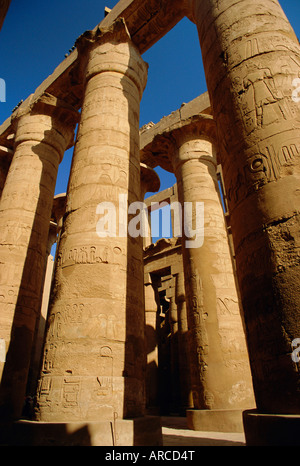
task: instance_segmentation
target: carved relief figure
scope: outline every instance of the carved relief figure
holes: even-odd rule
[[[276,88],[272,74],[269,68],[260,68],[251,72],[244,78],[243,83],[246,93],[247,102],[245,108],[247,108],[247,125],[250,132],[249,119],[254,123],[252,128],[265,126],[274,122],[282,118],[282,117],[286,118],[284,110],[280,104],[280,97]]]

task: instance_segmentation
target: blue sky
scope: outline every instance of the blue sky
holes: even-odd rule
[[[0,124],[10,115],[12,110],[21,99],[25,100],[28,95],[34,92],[41,82],[48,77],[62,60],[79,35],[86,30],[94,28],[104,17],[104,7],[113,8],[118,0],[53,0],[49,2],[38,0],[12,0],[9,10],[0,33],[0,77],[6,81],[6,102],[0,102]],[[188,102],[207,90],[202,64],[201,55],[196,28],[188,19],[184,19],[160,41],[142,56],[149,65],[148,83],[141,104],[141,113],[140,122],[141,126],[150,121],[157,122],[164,116],[179,108],[183,102]],[[300,0],[281,0],[281,4],[299,38],[300,36]],[[56,190],[56,194],[66,191],[72,151],[68,150],[60,166]],[[158,170],[161,180],[161,190],[174,184],[175,180],[174,176]]]

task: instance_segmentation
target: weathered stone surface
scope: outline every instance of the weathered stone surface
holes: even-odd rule
[[[104,201],[113,203],[119,216],[119,195],[128,196],[128,203],[140,200],[139,127],[139,104],[147,77],[147,67],[131,40],[124,22],[119,20],[110,30],[86,32],[79,40],[85,63],[81,70],[85,75],[85,94],[68,189],[66,213],[60,240],[50,310],[50,314],[38,397],[37,418],[42,421],[90,421],[141,416],[144,412],[144,373],[145,369],[142,252],[141,238],[132,238],[126,235],[114,237],[98,236],[97,231],[97,205]],[[127,229],[128,221],[127,215],[124,221]]]
[[[203,115],[203,119],[207,119],[208,126],[212,120],[210,103],[209,98],[207,93],[204,93],[192,101],[181,106],[181,108],[175,111],[170,115],[164,117],[156,124],[145,125],[140,132],[140,139],[141,161],[154,168],[159,165],[168,171],[173,172],[173,167],[168,155],[169,147],[168,137],[164,138],[164,134],[172,130],[189,124],[194,117],[200,114]]]
[[[292,100],[293,79],[299,77],[300,51],[298,40],[277,0],[251,0],[193,0],[194,19],[198,28],[205,72],[213,114],[217,127],[220,154],[229,208],[236,257],[237,271],[246,322],[253,380],[258,408],[263,412],[300,414],[300,387],[299,372],[291,357],[291,342],[299,336],[300,306],[299,243],[299,194],[300,106]]]
[[[14,439],[14,445],[23,446],[96,446],[122,447],[131,445],[138,446],[158,446],[162,445],[162,436],[160,418],[156,416],[147,416],[131,420],[117,419],[110,421],[100,420],[93,422],[86,423],[82,422],[58,423],[51,423],[20,421],[13,426],[12,436]]]
[[[187,410],[186,414],[187,418],[187,426],[191,429],[196,431],[213,432],[217,431],[220,432],[231,432],[240,433],[244,432],[243,423],[243,412],[239,409],[204,409],[200,410]]]
[[[15,150],[3,191],[0,204],[0,215],[1,219],[0,234],[1,239],[0,250],[1,314],[0,338],[6,342],[6,361],[1,361],[0,411],[4,417],[17,418],[21,415],[25,391],[32,344],[36,320],[40,307],[41,293],[46,263],[46,253],[50,219],[57,172],[59,164],[67,147],[74,136],[74,129],[78,115],[71,107],[46,94],[36,104],[22,106],[14,116],[14,122],[16,126]]]
[[[98,27],[107,29],[119,18],[124,18],[133,42],[142,54],[153,45],[180,21],[190,10],[186,0],[147,0],[146,5],[144,0],[120,0],[107,16],[94,28],[94,32]],[[69,103],[77,109],[81,107],[84,95],[82,83],[77,86],[70,86],[70,75],[73,69],[78,63],[78,52],[76,48],[53,72],[35,91],[34,96],[36,100],[44,93],[47,92],[57,96]],[[0,141],[5,140],[7,136],[11,131],[11,122],[9,117],[0,128]]]
[[[255,406],[246,342],[239,308],[239,304],[222,207],[218,191],[216,150],[214,146],[215,128],[213,120],[207,115],[196,115],[184,120],[174,121],[168,130],[156,135],[154,139],[145,149],[155,147],[155,154],[160,162],[161,156],[159,151],[161,147],[165,167],[172,166],[177,179],[178,197],[182,207],[188,202],[193,204],[194,229],[197,223],[196,202],[204,202],[204,242],[195,247],[186,235],[186,224],[183,229],[183,257],[189,333],[191,374],[194,408],[217,410],[243,409],[249,406]],[[240,412],[239,429],[242,425],[242,418]],[[153,126],[149,131],[156,132]]]
[[[135,437],[136,428],[144,429],[145,379],[143,265],[141,238],[97,235],[97,204],[104,202],[116,205],[117,219],[120,213],[119,194],[129,203],[143,200],[144,192],[159,189],[159,182],[153,168],[159,165],[177,176],[179,202],[204,202],[204,243],[198,248],[187,247],[187,237],[183,237],[184,291],[180,240],[175,238],[149,245],[151,237],[145,240],[145,293],[148,355],[149,370],[158,362],[156,292],[160,293],[163,310],[161,323],[168,338],[169,378],[164,378],[172,388],[168,401],[171,411],[184,398],[191,428],[212,427],[216,418],[226,425],[240,425],[240,409],[247,407],[252,399],[251,382],[226,229],[230,228],[233,240],[234,264],[242,300],[255,394],[259,413],[245,413],[245,426],[250,445],[255,441],[254,431],[263,432],[265,444],[273,444],[283,431],[291,432],[300,415],[299,364],[291,358],[292,343],[299,338],[300,307],[299,248],[299,105],[292,97],[294,79],[299,77],[300,57],[299,43],[277,0],[121,0],[95,29],[84,33],[76,43],[76,48],[0,128],[0,205],[1,227],[0,261],[1,309],[0,354],[2,375],[0,397],[2,419],[20,417],[37,317],[40,308],[50,221],[54,220],[59,243],[53,292],[39,388],[37,414],[42,423],[23,424],[27,434],[34,431],[39,443],[44,434],[63,426],[83,426],[82,444],[87,441],[86,432],[95,434],[95,445],[108,424],[96,423],[101,419],[123,423],[125,443],[142,444]],[[147,67],[140,56],[178,22],[185,14],[198,26],[208,92],[164,118],[156,125],[151,123],[138,131],[139,104],[146,81]],[[65,197],[55,201],[58,208],[53,219],[51,213],[57,168],[65,150],[73,145],[73,134],[78,108],[82,109],[65,210]],[[218,163],[224,182],[224,201],[228,208],[225,225],[217,188],[216,167]],[[183,392],[181,384],[186,366],[191,367],[192,379]],[[126,229],[132,217],[122,216],[120,227]],[[158,425],[155,419],[150,426],[158,443]],[[159,376],[157,371],[147,371],[147,381]],[[185,353],[187,340],[192,343],[187,359]],[[148,393],[151,403],[156,396],[154,390]],[[123,417],[137,417],[127,424]]]

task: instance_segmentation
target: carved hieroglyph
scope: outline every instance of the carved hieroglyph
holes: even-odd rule
[[[96,212],[97,205],[102,202],[112,202],[119,218],[118,204],[120,194],[128,196],[128,203],[140,200],[139,127],[139,104],[146,82],[148,68],[131,40],[123,20],[118,20],[109,30],[88,31],[80,37],[76,44],[81,56],[81,68],[77,70],[85,81],[85,94],[68,189],[66,213],[59,245],[53,292],[50,304],[49,317],[38,396],[37,419],[44,421],[69,421],[84,420],[88,421],[141,416],[144,411],[144,384],[145,368],[142,245],[141,238],[121,237],[117,233],[117,237],[99,237],[96,228],[99,217]],[[79,74],[72,79],[81,79]]]
[[[249,348],[257,405],[261,412],[300,414],[299,372],[291,357],[291,342],[299,336],[300,309],[299,242],[299,169],[300,143],[300,105],[292,99],[294,79],[300,77],[300,50],[298,40],[277,0],[193,0],[193,13],[198,29],[208,89],[217,126],[222,166],[229,207],[236,257],[237,271],[247,327]]]
[[[47,257],[46,253],[52,205],[58,167],[66,149],[74,137],[74,130],[78,115],[70,106],[50,95],[46,94],[36,103],[23,105],[14,116],[14,122],[16,126],[15,150],[3,191],[0,204],[0,283],[1,287],[0,300],[0,336],[6,343],[6,363],[1,362],[1,374],[0,405],[8,417],[17,417],[21,415],[25,391],[33,337],[35,329],[36,318],[40,308],[41,293]]]

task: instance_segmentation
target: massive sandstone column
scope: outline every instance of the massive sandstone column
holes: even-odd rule
[[[128,221],[127,204],[140,200],[139,115],[140,100],[147,80],[147,67],[131,40],[123,20],[118,20],[107,30],[88,31],[80,37],[76,44],[79,52],[85,84],[84,99],[68,188],[66,213],[60,238],[53,293],[51,298],[36,412],[38,420],[44,422],[87,423],[92,427],[98,426],[100,430],[90,441],[94,444],[111,445],[137,443],[137,426],[121,419],[140,417],[144,415],[145,401],[145,373],[146,359],[144,343],[143,268],[142,238],[134,238],[127,235]],[[124,440],[123,434],[127,424],[132,433]],[[103,227],[108,228],[109,233],[101,235],[100,221]],[[108,221],[105,226],[104,215]]]
[[[277,0],[193,0],[193,16],[198,28],[208,88],[218,132],[225,186],[227,193],[236,257],[237,270],[247,329],[249,351],[257,406],[261,413],[300,414],[300,372],[291,357],[292,343],[300,334],[299,217],[300,105],[292,99],[295,88],[295,79],[300,75],[300,50],[298,40]]]
[[[210,117],[200,115],[191,121],[181,122],[180,127],[171,131],[170,137],[175,142],[172,160],[177,182],[179,201],[186,212],[185,203],[191,203],[193,207],[193,229],[202,224],[195,206],[197,202],[204,202],[204,241],[195,244],[188,238],[186,220],[184,214],[183,243],[183,258],[188,318],[191,372],[194,410],[187,410],[188,421],[191,428],[203,430],[241,431],[242,427],[241,410],[255,406],[245,336],[242,323],[227,235],[218,187],[216,152],[211,135],[214,124]]]
[[[2,195],[0,205],[0,284],[1,288],[0,299],[0,341],[5,350],[0,362],[1,376],[0,399],[0,410],[2,418],[14,419],[20,417],[24,398],[33,337],[37,316],[40,309],[42,288],[46,264],[46,253],[50,219],[58,166],[68,145],[73,141],[74,130],[78,115],[73,108],[53,96],[46,94],[33,104],[30,98],[21,106],[13,117],[16,128],[14,156],[9,169]]]

